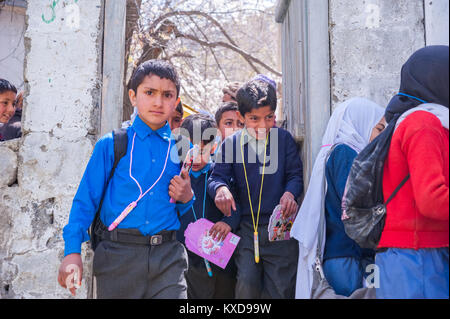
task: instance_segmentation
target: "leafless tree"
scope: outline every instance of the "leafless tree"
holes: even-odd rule
[[[213,90],[218,91],[221,83],[238,80],[243,80],[252,74],[267,73],[278,80],[281,75],[274,66],[276,62],[274,49],[276,45],[276,29],[272,13],[275,0],[255,0],[249,1],[233,0],[223,1],[189,0],[161,0],[157,1],[139,0],[127,0],[127,74],[124,85],[126,85],[132,72],[141,63],[149,59],[160,58],[168,60],[178,67],[183,81],[183,96],[191,103],[211,111],[216,102],[207,101],[212,97],[204,92]],[[126,92],[124,99],[124,119],[128,119],[132,111]],[[258,36],[269,35],[270,41],[262,41]]]

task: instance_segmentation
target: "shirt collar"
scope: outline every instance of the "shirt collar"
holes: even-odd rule
[[[243,145],[247,144],[248,143],[252,140],[255,141],[256,139],[248,132],[247,128],[245,128],[241,130],[243,137],[241,135],[241,140],[243,140]]]
[[[204,168],[199,171],[195,171],[191,170],[191,174],[194,178],[198,178],[199,177],[203,174],[207,174],[209,172],[211,165],[209,162]]]
[[[159,129],[155,131],[150,128],[147,124],[145,124],[139,116],[136,116],[136,117],[132,125],[133,128],[140,139],[145,139],[146,137],[155,133],[165,140],[169,140],[171,137],[171,130],[167,120],[164,126]]]
[[[248,143],[255,144],[261,144],[265,145],[266,140],[264,139],[259,140],[257,139],[252,135],[248,132],[247,128],[245,128],[241,130],[241,131],[243,135],[243,145],[244,145]]]

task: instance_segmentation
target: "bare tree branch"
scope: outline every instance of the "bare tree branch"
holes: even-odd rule
[[[260,65],[272,73],[278,76],[282,76],[282,74],[266,64],[262,61],[241,49],[231,44],[222,41],[214,42],[210,42],[201,40],[194,36],[187,34],[182,33],[176,29],[175,31],[176,37],[180,37],[188,39],[198,43],[203,46],[212,48],[221,47],[227,48],[239,54],[247,61],[252,61]]]

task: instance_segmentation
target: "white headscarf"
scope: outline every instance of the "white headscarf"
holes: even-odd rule
[[[384,109],[372,101],[362,98],[352,98],[341,104],[334,111],[330,119],[325,133],[322,140],[322,146],[317,156],[312,172],[309,185],[305,196],[291,231],[291,236],[299,241],[299,257],[297,277],[296,299],[309,299],[311,295],[312,279],[312,265],[314,264],[318,242],[320,215],[324,213],[324,205],[326,190],[325,167],[328,154],[333,145],[338,144],[346,144],[358,153],[368,145],[371,133],[373,128],[380,120],[384,114]],[[325,223],[322,230],[323,238],[321,243],[325,243]],[[323,246],[321,249],[323,255]]]

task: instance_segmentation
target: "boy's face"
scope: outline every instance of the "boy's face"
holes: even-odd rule
[[[242,121],[242,117],[239,116],[239,112],[237,111],[227,111],[222,114],[222,115],[221,119],[220,119],[218,127],[220,131],[222,138],[224,139],[233,134],[244,127],[244,123]]]
[[[175,110],[170,117],[168,121],[171,129],[172,131],[178,128],[180,128],[183,121],[182,115],[181,113]]]
[[[192,166],[192,170],[195,171],[199,171],[201,170],[209,163],[211,154],[214,152],[214,141],[211,142],[205,145],[204,142],[201,142],[200,147],[200,152],[198,156],[194,159]]]
[[[275,124],[275,113],[270,106],[266,106],[255,109],[252,109],[252,111],[245,114],[244,117],[244,122],[245,126],[251,135],[258,139],[265,139],[266,135]]]
[[[7,124],[13,116],[15,112],[15,107],[16,95],[17,94],[12,91],[6,91],[0,94],[0,123]]]
[[[136,92],[129,90],[129,94],[130,100],[133,106],[137,107],[138,114],[142,121],[148,125],[153,131],[163,127],[173,113],[176,107],[177,97],[177,90],[175,85],[170,79],[163,79],[156,75],[151,75],[145,77],[141,84],[138,87]]]

